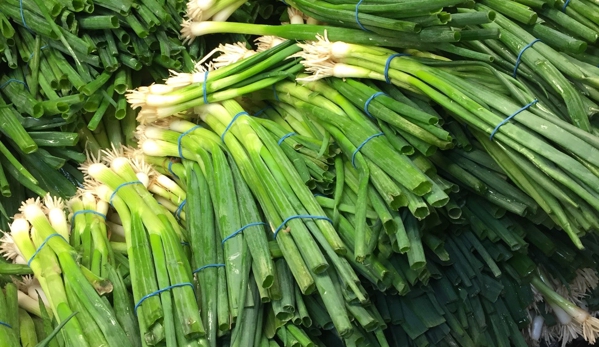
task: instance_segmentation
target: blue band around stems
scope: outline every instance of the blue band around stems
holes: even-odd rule
[[[106,215],[97,211],[93,210],[85,209],[83,210],[79,210],[73,213],[72,217],[71,218],[71,225],[73,226],[75,221],[75,217],[78,215],[83,214],[94,214],[98,216],[99,216],[105,220],[106,220]]]
[[[386,94],[383,92],[377,92],[370,96],[365,103],[364,108],[365,113],[371,118],[374,118],[370,113],[368,109],[370,103],[377,97]]]
[[[534,40],[522,48],[519,53],[515,64],[512,76],[515,78],[517,77],[518,68],[521,63],[521,59],[523,54],[527,49],[531,47],[536,43],[542,40],[539,39],[536,39]]]
[[[185,283],[174,284],[162,289],[160,289],[152,293],[148,294],[141,298],[134,308],[135,313],[137,316],[137,311],[140,305],[146,300],[151,297],[156,296],[166,291],[172,290],[172,289],[180,287],[189,286],[195,291],[193,284],[188,282],[183,282]]]
[[[275,240],[276,239],[279,232],[287,223],[288,222],[294,219],[310,219],[325,220],[331,222],[329,223],[333,223],[333,221],[329,218],[325,216],[302,215],[296,215],[287,218],[283,221],[275,231],[273,236]]]
[[[209,71],[205,71],[204,75],[204,79],[202,87],[203,95],[203,100],[204,104],[208,104],[207,91],[207,83],[208,75]]]
[[[359,20],[359,7],[363,1],[364,0],[359,0],[355,7],[355,20],[359,27],[364,31],[370,31],[363,26]]]
[[[0,326],[4,326],[8,328],[12,329],[12,326],[7,323],[0,321]]]
[[[175,210],[175,215],[177,219],[180,219],[180,216],[183,210],[183,209],[187,202],[187,200],[186,199],[181,202],[181,203],[177,208],[176,212]]]
[[[261,109],[257,111],[254,115],[256,117],[257,117],[261,114],[266,110],[270,108],[273,108],[270,104]]]
[[[568,6],[570,2],[570,0],[566,0],[562,8],[562,12],[564,12],[565,13]]]
[[[177,179],[179,178],[178,175],[176,175],[172,169],[173,161],[171,160],[170,159],[167,167],[167,170]]]
[[[35,53],[36,52],[32,52],[29,57],[29,61],[34,57]],[[40,47],[40,51],[44,49],[48,48],[48,45],[45,45]]]
[[[9,84],[13,82],[22,84],[26,88],[28,88],[25,82],[17,79],[10,78],[5,82],[0,85],[0,89],[2,89],[6,87]]]
[[[277,89],[276,91],[275,84],[272,85],[273,94],[275,98],[275,99],[278,103],[280,100],[278,96]]]
[[[112,206],[112,202],[118,191],[122,188],[129,185],[137,184],[141,184],[143,185],[141,181],[129,181],[131,182],[127,182],[123,183],[116,187],[116,188],[111,195],[109,201],[109,202]]]
[[[181,245],[185,246],[189,246],[190,244],[187,242],[183,241],[182,240]]]
[[[500,127],[504,125],[520,113],[526,110],[538,102],[538,100],[536,99],[524,106],[505,119],[496,126],[492,132],[490,136],[490,140],[493,140],[494,135],[498,132]]]
[[[225,264],[209,264],[202,266],[191,273],[195,274],[205,269],[210,268],[214,268],[225,267]]]
[[[237,113],[230,122],[227,126],[223,132],[221,136],[221,139],[224,143],[224,137],[225,135],[228,131],[239,116],[244,115],[250,115],[246,112],[244,111],[240,111],[242,112]]]
[[[389,73],[390,65],[392,60],[396,57],[405,56],[409,56],[409,54],[400,53],[396,53],[389,56],[385,64],[384,71],[384,75],[386,83],[389,84],[391,83],[388,73]]]
[[[54,234],[50,234],[40,245],[36,250],[29,260],[27,264],[29,266],[31,266],[31,263],[34,259],[39,253],[51,238],[56,237],[58,236],[64,240],[68,243],[68,241],[61,235],[57,233],[52,233]]]
[[[30,62],[34,56],[35,54],[35,52],[32,52],[29,57],[28,61],[27,61],[25,66],[28,67]],[[41,51],[42,50],[48,48],[48,45],[43,45],[45,46],[40,47],[40,53]]]
[[[19,4],[20,14],[22,21],[23,26],[29,31],[31,32],[32,31],[28,26],[26,23],[24,15],[23,0],[19,0]]]
[[[284,140],[292,136],[297,135],[297,133],[293,132],[289,132],[291,133],[288,133],[281,137],[278,141],[279,142],[277,142],[279,146],[282,144]]]
[[[358,152],[371,140],[377,137],[382,136],[385,134],[381,132],[370,136],[363,141],[354,151],[352,154],[351,163],[352,161],[352,166],[356,167],[355,162],[355,157]]]
[[[265,225],[265,223],[263,222],[254,222],[246,225],[237,230],[223,239],[221,243],[224,247],[225,242],[241,233],[242,232],[247,228],[254,226]]]
[[[195,125],[195,126],[180,134],[177,140],[177,145],[179,157],[182,159],[184,159],[182,151],[182,141],[183,137],[187,135],[197,129],[201,127],[200,125]]]

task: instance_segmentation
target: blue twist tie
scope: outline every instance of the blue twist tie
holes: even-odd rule
[[[355,20],[356,22],[363,31],[370,31],[363,26],[359,20],[359,7],[363,1],[364,0],[359,0],[355,7]]]
[[[409,56],[409,54],[400,53],[396,53],[389,56],[385,64],[384,73],[385,80],[387,84],[390,84],[391,83],[390,79],[388,75],[390,67],[391,61],[396,57],[405,56]]]
[[[181,283],[172,285],[162,289],[160,289],[152,293],[148,294],[141,298],[134,308],[135,313],[137,316],[137,311],[139,307],[143,302],[144,301],[151,297],[156,296],[166,291],[168,291],[175,288],[186,286],[190,286],[195,292],[195,289],[192,283],[186,282],[185,283]]]
[[[130,181],[132,182],[127,182],[123,183],[116,187],[116,188],[111,195],[109,201],[109,202],[112,206],[112,202],[118,191],[119,190],[123,187],[130,185],[137,184],[142,184],[142,182],[140,181]]]
[[[521,51],[519,52],[514,68],[512,76],[515,78],[517,77],[517,73],[519,65],[520,65],[522,56],[525,51],[536,43],[542,40],[538,39],[535,39],[530,43],[523,47]]]
[[[499,128],[508,122],[520,113],[526,110],[538,102],[537,98],[531,102],[518,110],[514,113],[505,119],[496,126],[492,132],[490,136],[490,140],[493,140],[494,135],[498,132]]]
[[[383,92],[377,92],[369,97],[366,102],[364,106],[364,110],[365,112],[369,117],[374,119],[374,118],[370,113],[368,109],[370,103],[377,97],[386,94]]]
[[[244,115],[250,115],[246,112],[244,111],[240,111],[242,112],[237,113],[230,122],[227,126],[223,132],[221,136],[221,139],[224,143],[224,137],[225,135],[228,131],[239,116]]]
[[[240,228],[230,235],[224,238],[222,242],[221,242],[224,247],[225,243],[226,242],[231,239],[238,235],[246,229],[250,227],[254,227],[260,225],[266,225],[266,223],[262,222],[254,222],[247,225],[245,225]]]
[[[170,173],[176,178],[178,179],[179,178],[178,175],[176,175],[172,169],[173,161],[171,160],[169,160],[169,163],[167,168]]]
[[[288,222],[294,219],[309,219],[326,220],[330,222],[330,224],[334,222],[329,218],[325,216],[302,215],[301,215],[297,215],[286,218],[281,224],[275,231],[273,236],[275,240],[279,232],[286,224]]]
[[[273,93],[276,101],[279,102],[280,100],[278,96],[278,94],[274,84],[272,86]]]
[[[225,267],[225,264],[207,264],[193,271],[192,273],[195,274],[207,268],[212,268]]]
[[[178,152],[180,158],[184,159],[182,152],[182,141],[183,137],[187,135],[198,128],[202,127],[198,125],[195,126],[191,128],[179,135],[177,142]]]
[[[187,202],[186,198],[185,200],[182,201],[175,212],[176,218],[179,219],[182,211]]]
[[[242,227],[228,236],[223,239],[222,242],[223,247],[224,246],[225,242],[241,233],[242,232],[247,228],[254,226],[262,225],[266,225],[265,224],[264,222],[252,222],[254,223],[250,223]]]
[[[253,115],[257,117],[268,109],[273,107],[270,104],[261,109],[257,111],[257,112]]]
[[[28,31],[32,31],[28,26],[26,23],[24,15],[23,0],[19,0],[20,14],[22,21],[23,25]]]
[[[292,132],[288,133],[281,137],[278,141],[278,145],[280,146],[284,140],[292,136],[297,135],[295,132]]]
[[[19,83],[26,87],[28,90],[28,88],[25,82],[17,79],[15,79],[11,78],[7,80],[7,81],[0,85],[0,89],[2,89],[6,87],[6,86],[12,82]]]
[[[31,264],[31,263],[34,259],[39,253],[51,238],[57,236],[61,238],[67,242],[68,244],[68,241],[61,235],[57,233],[53,233],[48,236],[36,250],[29,260],[27,264],[29,267]]]
[[[75,218],[77,215],[84,214],[94,214],[101,217],[101,218],[106,219],[106,215],[103,214],[97,211],[93,210],[83,209],[85,210],[80,210],[73,213],[73,215],[71,219],[71,225],[73,226],[75,222]]]
[[[12,329],[12,326],[7,323],[0,321],[0,326],[4,326],[9,328]]]
[[[354,151],[351,158],[352,166],[356,167],[355,162],[355,157],[358,152],[371,140],[377,137],[382,136],[385,134],[381,132],[370,136],[363,141]]]
[[[208,104],[207,93],[207,83],[208,75],[209,71],[205,71],[204,76],[204,81],[202,86],[203,94],[203,98],[204,104]]]
[[[562,8],[562,12],[564,12],[565,13],[568,6],[570,2],[570,0],[566,0]]]

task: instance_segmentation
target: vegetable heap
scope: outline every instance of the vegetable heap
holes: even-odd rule
[[[44,196],[47,192],[65,199],[73,196],[84,177],[76,167],[86,160],[86,151],[96,156],[101,149],[122,145],[134,145],[135,113],[128,107],[124,94],[128,89],[168,77],[170,69],[188,72],[194,70],[194,62],[216,47],[231,40],[238,41],[242,36],[223,35],[213,41],[199,40],[188,47],[183,45],[177,34],[187,5],[179,1],[89,1],[78,0],[68,1],[13,0],[0,3],[0,110],[2,139],[0,145],[0,224],[6,229],[9,219],[18,209],[20,202],[31,196]],[[259,15],[268,18],[273,12],[273,5],[256,3],[239,9],[233,17],[237,20],[255,21]],[[222,21],[232,14],[228,12],[218,11]]]
[[[258,13],[265,19],[283,5],[234,1],[138,2],[124,10],[96,3],[149,49],[127,53],[147,66],[140,71],[149,71],[153,83],[125,64],[111,72],[104,48],[83,30],[97,46],[99,67],[77,57],[62,60],[81,76],[90,75],[81,91],[72,82],[58,98],[72,97],[75,88],[84,104],[59,126],[78,134],[93,134],[75,192],[33,191],[42,198],[27,198],[13,216],[0,245],[0,253],[8,261],[0,263],[0,346],[528,346],[561,342],[563,347],[578,337],[594,345],[599,336],[599,136],[594,114],[597,110],[599,3],[588,0],[427,0],[352,4],[343,0],[288,0],[281,26],[256,23]],[[38,84],[27,67],[11,71],[24,82],[7,84],[6,107],[18,120],[37,119],[18,95],[38,100],[30,86]],[[203,37],[210,34],[235,34],[242,41],[209,46]],[[100,143],[90,124],[104,125],[108,139],[112,130],[128,138]],[[128,125],[109,128],[109,116],[121,105]],[[148,26],[148,38],[143,38],[128,17],[140,18]],[[0,4],[18,25],[20,4]],[[181,41],[166,36],[182,18]],[[68,41],[57,44],[51,52],[68,56]],[[43,44],[24,28],[19,37],[28,37],[34,48]],[[99,102],[95,111],[80,112],[95,97]],[[160,19],[150,36],[149,14]],[[246,35],[261,35],[252,50]],[[114,87],[120,72],[125,76],[120,92]],[[103,27],[103,37],[117,34]],[[155,53],[149,61],[141,53]]]

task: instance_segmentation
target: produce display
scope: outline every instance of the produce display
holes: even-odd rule
[[[599,127],[595,114],[599,111],[599,0],[326,0],[246,1],[214,0],[4,0],[0,8],[0,346],[90,347],[95,346],[309,347],[314,346],[438,346],[487,347],[566,346],[578,339],[594,345],[599,339]]]

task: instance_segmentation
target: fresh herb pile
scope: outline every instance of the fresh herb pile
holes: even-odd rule
[[[5,346],[420,346],[528,346],[585,339],[593,345],[599,336],[599,278],[596,271],[599,258],[599,127],[593,115],[599,110],[599,73],[596,42],[599,34],[599,2],[592,0],[535,0],[317,1],[291,0],[283,3],[230,1],[52,2],[25,1],[0,3],[5,64],[9,67],[1,92],[9,125],[3,130],[1,167],[8,172],[4,193],[6,231],[0,247],[5,262],[0,263],[0,345]]]

